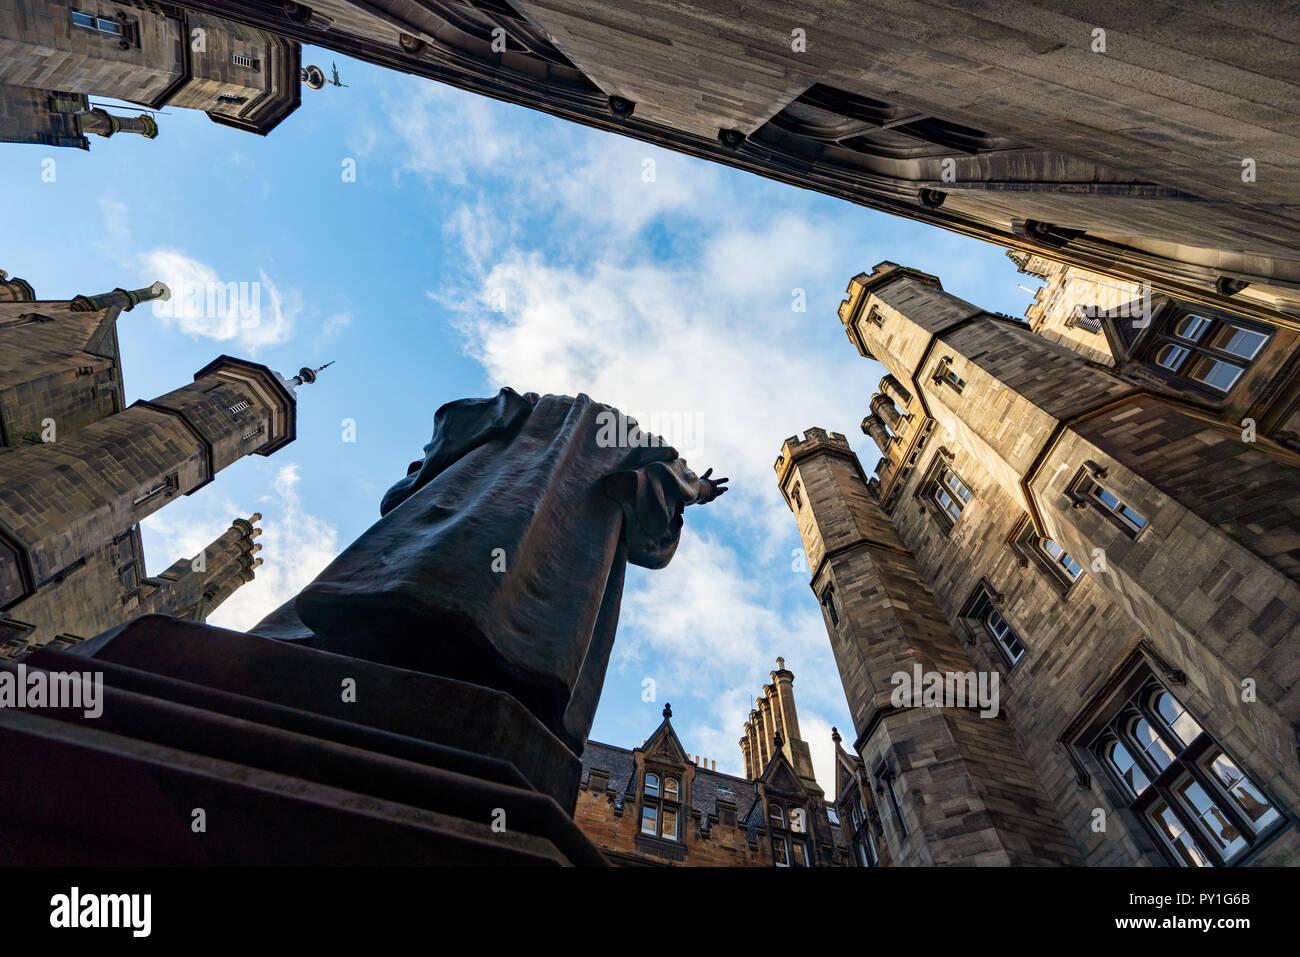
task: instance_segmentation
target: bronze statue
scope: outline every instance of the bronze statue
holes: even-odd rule
[[[585,746],[615,635],[626,564],[664,568],[677,548],[685,505],[708,502],[725,492],[727,479],[695,475],[673,449],[617,411],[587,396],[523,395],[504,387],[494,398],[457,400],[439,408],[426,454],[383,496],[380,520],[348,547],[302,592],[252,629],[251,633],[491,687],[511,693],[579,755]]]

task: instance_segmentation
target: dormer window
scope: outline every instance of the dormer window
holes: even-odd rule
[[[784,810],[780,804],[772,803],[769,807],[769,813],[771,824],[774,828],[779,828],[783,829],[785,826],[785,817]]]
[[[1259,354],[1270,338],[1270,332],[1243,320],[1222,318],[1179,311],[1162,324],[1162,330],[1150,354],[1152,361],[1167,373],[1191,380],[1218,393],[1227,393]]]

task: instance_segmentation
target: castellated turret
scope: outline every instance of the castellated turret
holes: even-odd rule
[[[197,372],[192,382],[152,399],[125,404],[116,332],[117,317],[143,303],[171,295],[164,284],[56,301],[36,300],[28,284],[5,277],[0,292],[0,592],[0,656],[13,655],[60,635],[70,642],[88,637],[149,611],[200,620],[255,573],[253,520],[239,518],[199,555],[182,558],[156,578],[146,573],[138,523],[182,494],[194,494],[228,466],[248,454],[269,455],[293,441],[296,433],[296,389],[320,371],[306,369],[290,380],[259,363],[222,355]]]

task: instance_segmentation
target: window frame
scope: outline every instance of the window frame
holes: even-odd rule
[[[959,616],[972,640],[982,638],[994,648],[998,659],[1009,673],[1028,657],[1029,647],[1024,641],[1001,607],[1001,595],[992,588],[987,581],[982,579],[963,606]],[[1005,628],[1001,635],[996,631],[991,619],[995,614]],[[1020,649],[1018,655],[1006,642],[1008,635]]]
[[[1230,314],[1211,309],[1171,304],[1156,321],[1149,343],[1142,351],[1142,358],[1155,373],[1172,384],[1188,387],[1217,399],[1226,398],[1260,358],[1274,338],[1274,330],[1262,324]],[[1211,343],[1229,328],[1248,336],[1262,337],[1249,356]],[[1208,363],[1237,370],[1230,383],[1221,386],[1192,372],[1193,367]],[[1172,349],[1181,350],[1181,354],[1172,365],[1160,360],[1161,354]],[[1194,335],[1179,331],[1187,322],[1202,320]]]
[[[97,34],[117,41],[120,47],[125,48],[135,45],[136,37],[135,21],[123,15],[112,17],[73,8],[69,8],[69,25],[74,28]],[[105,24],[112,29],[105,29]]]
[[[828,581],[823,587],[819,596],[819,602],[826,613],[832,628],[838,628],[840,619],[835,601],[834,583]]]
[[[942,447],[936,450],[913,494],[931,516],[945,535],[949,534],[968,509],[979,497],[978,490],[955,469],[953,454]],[[947,475],[966,492],[968,497],[961,499],[955,518],[939,496],[944,493],[955,505],[962,495],[946,479]]]
[[[1067,551],[1061,543],[1052,539],[1045,539],[1038,534],[1029,515],[1025,513],[1013,528],[1006,542],[1018,557],[1020,567],[1027,567],[1032,564],[1058,589],[1063,597],[1069,594],[1075,586],[1086,577],[1086,567]],[[1071,578],[1065,565],[1053,559],[1043,542],[1050,540],[1081,569],[1076,577]]]
[[[1164,860],[1171,866],[1197,866],[1194,860],[1198,855],[1208,866],[1231,867],[1245,863],[1290,825],[1288,813],[1258,782],[1257,778],[1207,730],[1204,724],[1150,667],[1142,662],[1114,692],[1080,746],[1094,764],[1100,767],[1114,804],[1134,816]],[[1232,764],[1239,776],[1232,785],[1245,781],[1273,816],[1260,825],[1250,818],[1210,766],[1219,757]],[[1203,819],[1207,811],[1199,811],[1185,793],[1192,786],[1198,787],[1227,826],[1234,831],[1241,845],[1228,853]],[[1111,755],[1116,744],[1122,746],[1146,783],[1138,790],[1131,782],[1131,773],[1119,767]],[[1167,720],[1155,702],[1163,694],[1181,710],[1173,723]],[[1157,737],[1145,747],[1131,730],[1142,720]],[[1174,838],[1158,821],[1165,811],[1181,830]],[[1197,729],[1188,742],[1176,725],[1184,717]],[[1168,760],[1152,759],[1152,744],[1157,744]]]
[[[1106,472],[1085,469],[1071,486],[1071,492],[1077,507],[1090,506],[1098,511],[1130,538],[1136,538],[1151,526],[1150,519],[1103,483],[1106,479]],[[1135,522],[1127,513],[1137,516],[1142,523]],[[1106,501],[1106,495],[1115,501],[1114,506]]]

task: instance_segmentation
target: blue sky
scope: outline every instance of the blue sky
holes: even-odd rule
[[[662,421],[693,467],[731,476],[732,493],[706,508],[690,508],[678,554],[664,571],[630,570],[618,639],[592,737],[635,747],[656,727],[666,700],[685,748],[739,774],[741,722],[779,654],[794,672],[800,720],[823,786],[830,790],[830,725],[851,735],[847,708],[789,512],[776,489],[772,465],[784,438],[815,424],[846,434],[870,471],[877,452],[857,428],[883,370],[856,355],[834,313],[850,277],[886,258],[937,274],[947,290],[989,309],[1020,316],[1032,297],[1001,248],[415,78],[309,49],[303,62],[337,63],[346,89],[303,90],[303,106],[266,139],[219,126],[192,110],[167,110],[154,142],[126,134],[92,142],[91,152],[18,145],[0,150],[10,226],[0,238],[0,267],[33,283],[39,298],[57,299],[162,281],[244,283],[259,291],[257,316],[225,317],[142,306],[118,320],[128,401],[169,392],[220,353],[254,358],[286,373],[336,360],[315,385],[299,391],[298,441],[270,457],[242,460],[194,495],[173,503],[145,523],[146,555],[153,574],[212,540],[236,516],[262,511],[264,566],[209,621],[245,629],[299,589],[377,517],[379,497],[422,452],[438,405],[459,397],[491,394],[504,384],[526,392],[588,393],[646,422]],[[47,158],[55,159],[53,183],[41,179]],[[646,678],[654,681],[655,701],[642,700]]]

